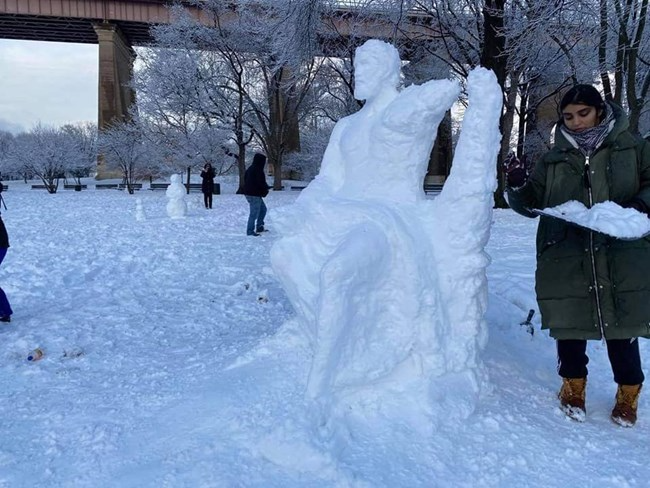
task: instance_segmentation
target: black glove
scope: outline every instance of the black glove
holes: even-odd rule
[[[650,210],[644,201],[638,198],[634,198],[629,201],[621,205],[622,207],[627,208],[632,208],[646,215],[650,215]]]
[[[525,185],[530,175],[529,168],[525,161],[520,161],[514,153],[510,153],[504,161],[503,164],[503,171],[506,177],[506,183],[509,188],[518,188]]]

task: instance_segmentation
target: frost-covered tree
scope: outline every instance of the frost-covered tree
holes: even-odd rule
[[[595,35],[597,24],[589,20],[589,14],[594,9],[585,3],[591,0],[564,0],[560,2],[549,2],[545,0],[525,0],[516,2],[509,0],[416,0],[407,4],[415,13],[408,18],[420,25],[418,30],[408,24],[399,31],[413,43],[413,58],[418,62],[436,61],[447,65],[450,72],[464,83],[469,70],[480,64],[494,71],[503,90],[504,108],[500,124],[503,136],[500,157],[504,158],[514,143],[523,152],[525,145],[533,146],[523,139],[527,132],[537,126],[534,116],[540,106],[578,78],[583,78],[588,71],[586,66],[594,61],[594,46],[591,40]],[[497,205],[503,205],[503,179],[499,176],[499,187],[496,194]],[[539,130],[546,131],[544,138],[533,142],[542,147],[548,140],[548,126]],[[518,116],[521,125],[515,128],[514,123]],[[519,141],[512,136],[518,131],[521,137]]]
[[[639,123],[645,118],[645,129],[650,128],[650,123],[647,119],[650,108],[650,30],[648,26],[650,20],[649,0],[599,0],[597,10],[600,22],[598,50],[599,72],[605,96],[628,108],[631,131],[641,132],[644,128]]]
[[[103,155],[107,169],[119,171],[130,195],[134,193],[133,184],[145,176],[151,174],[151,168],[157,166],[151,162],[156,156],[144,136],[142,126],[136,117],[131,120],[117,123],[102,131],[99,136],[98,143],[99,152]]]
[[[66,165],[66,169],[67,175],[71,176],[75,181],[77,185],[81,185],[81,178],[89,176],[92,171],[96,166],[98,153],[97,150],[97,127],[95,124],[88,123],[76,125],[64,125],[61,130],[69,139],[75,150],[74,157],[69,160]]]
[[[14,143],[14,138],[13,134],[7,131],[0,131],[0,181],[3,173],[7,174],[8,157],[11,147]]]
[[[236,53],[215,49],[215,42],[205,40],[216,27],[199,26],[183,8],[177,6],[172,9],[173,24],[157,26],[153,31],[157,47],[143,52],[140,56],[141,63],[135,79],[138,96],[138,106],[142,119],[146,118],[150,126],[152,139],[168,152],[168,156],[162,158],[166,165],[175,165],[174,170],[209,161],[218,172],[225,173],[238,164],[240,175],[243,179],[246,148],[253,138],[253,132],[244,119],[245,105],[241,88],[244,84],[243,66]],[[189,146],[188,151],[182,152],[185,145]]]
[[[141,57],[142,66],[138,71],[135,80],[138,96],[138,109],[147,137],[162,153],[160,160],[165,173],[184,171],[188,167],[196,169],[203,167],[205,163],[210,162],[219,174],[227,172],[236,161],[229,155],[228,128],[216,107],[205,103],[202,95],[207,91],[211,92],[215,89],[211,85],[219,82],[210,73],[202,52],[196,49],[175,49],[167,48],[146,50]]]
[[[166,87],[172,96],[162,112],[171,120],[172,115],[184,117],[190,114],[205,125],[228,133],[221,146],[222,154],[233,156],[243,179],[247,146],[253,142],[267,154],[275,175],[274,188],[281,189],[283,156],[299,148],[298,127],[302,106],[322,59],[315,56],[315,30],[319,15],[320,0],[300,2],[285,0],[235,4],[221,0],[207,0],[196,4],[201,11],[201,24],[177,5],[172,11],[173,23],[154,29],[157,46],[169,51],[146,64],[148,71],[137,91],[148,88],[149,104],[143,104],[142,116],[147,117],[154,98],[159,98]],[[183,70],[169,68],[183,65]]]
[[[11,147],[8,157],[8,165],[11,172],[17,175],[27,175],[38,178],[42,181],[49,193],[56,193],[60,180],[64,178],[68,169],[75,166],[79,156],[79,152],[74,140],[66,132],[59,128],[50,127],[39,124],[27,133],[20,134],[15,137],[15,142]]]
[[[81,177],[88,176],[96,165],[97,151],[96,145],[97,133],[95,124],[79,124],[77,125],[65,125],[59,128],[40,125],[28,132],[9,137],[0,133],[0,171],[7,177],[30,179],[36,177],[41,179],[51,193],[56,192],[59,180],[68,176],[73,177],[79,185]]]

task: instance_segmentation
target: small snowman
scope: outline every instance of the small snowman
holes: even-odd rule
[[[146,215],[142,204],[142,200],[140,198],[136,199],[136,204],[135,217],[137,221],[145,221],[146,219]]]
[[[181,181],[181,177],[177,174],[173,174],[171,177],[171,182],[166,191],[166,194],[168,201],[166,208],[168,216],[173,219],[179,219],[184,218],[187,214],[187,205],[185,201],[186,190]]]

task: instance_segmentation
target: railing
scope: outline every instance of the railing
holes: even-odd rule
[[[331,0],[328,5],[330,8],[338,10],[356,10],[363,9],[369,12],[384,12],[395,11],[397,8],[394,0]],[[409,6],[408,4],[403,7],[403,11],[408,13],[423,12],[424,8],[416,6]]]

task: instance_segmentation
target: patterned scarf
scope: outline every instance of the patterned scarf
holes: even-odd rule
[[[578,149],[586,156],[590,156],[598,149],[612,129],[615,123],[615,119],[613,111],[609,106],[605,105],[605,109],[607,113],[606,117],[597,126],[581,131],[573,131],[562,125],[561,129],[563,133],[572,145]]]

